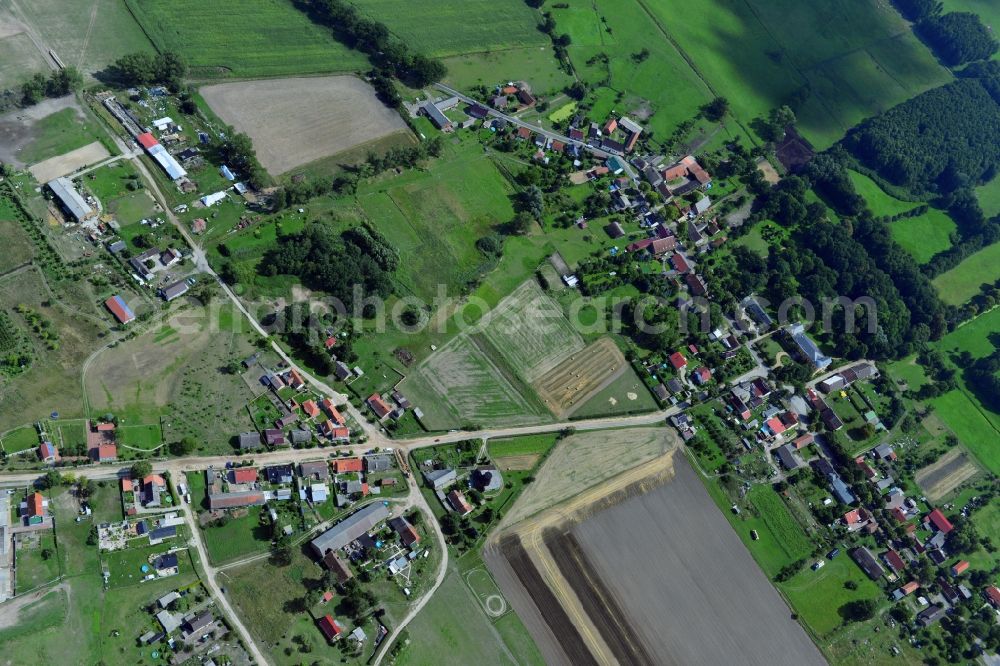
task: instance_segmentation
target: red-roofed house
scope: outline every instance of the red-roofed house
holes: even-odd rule
[[[44,506],[44,499],[42,493],[36,492],[27,498],[27,516],[30,517],[40,516],[44,517],[45,513]]]
[[[327,350],[330,350],[337,345],[337,338],[334,336],[330,336],[325,340],[324,345]]]
[[[256,468],[237,468],[231,471],[231,478],[233,483],[237,483],[241,484],[257,482],[258,473]]]
[[[340,413],[331,399],[325,398],[320,401],[320,406],[337,425],[345,426],[346,420]]]
[[[786,430],[786,426],[782,423],[781,419],[776,416],[766,420],[765,425],[774,437],[781,434]]]
[[[335,596],[333,592],[328,590],[322,595],[321,599],[321,603],[325,605],[331,601]]]
[[[685,273],[689,271],[690,267],[684,256],[679,253],[675,253],[671,258],[670,261],[674,269],[680,273]]]
[[[985,590],[985,594],[987,599],[995,608],[1000,609],[1000,590],[995,586],[990,585]]]
[[[328,641],[334,641],[340,636],[343,630],[337,622],[328,614],[318,620],[317,624],[320,629]]]
[[[391,412],[391,408],[386,404],[381,395],[377,393],[374,393],[365,401],[379,419],[383,419]]]
[[[305,414],[311,418],[319,415],[320,411],[319,407],[315,401],[311,399],[306,400],[302,403],[302,407]]]
[[[897,573],[901,572],[906,568],[906,564],[898,553],[894,550],[890,549],[883,554],[883,558],[889,567]]]
[[[861,470],[865,477],[870,481],[874,480],[878,475],[876,471],[865,461],[863,457],[858,457],[855,461],[858,466]]]
[[[794,447],[799,450],[811,444],[815,441],[815,436],[811,433],[807,433],[798,437],[791,442]]]
[[[122,492],[133,492],[133,483],[131,479],[121,479],[121,488]]]
[[[53,463],[57,461],[59,457],[57,448],[50,442],[41,442],[39,449],[39,457],[44,462]]]
[[[107,299],[104,303],[105,306],[122,325],[127,324],[135,319],[135,315],[131,309],[118,294]]]
[[[100,462],[112,461],[117,460],[117,448],[115,444],[105,443],[91,449],[91,456],[95,461]]]
[[[350,432],[348,428],[336,425],[332,420],[327,420],[320,424],[319,429],[321,434],[335,441],[348,441],[350,437]]]
[[[907,517],[904,511],[901,508],[897,507],[892,509],[890,513],[898,522],[903,523],[907,522]]]
[[[531,135],[531,131],[527,128],[522,126],[516,130],[516,134],[517,138],[524,140],[529,139]]]
[[[953,526],[950,522],[939,509],[934,509],[927,517],[924,523],[929,523],[936,530],[946,534],[953,530]]]
[[[861,522],[860,509],[854,509],[844,514],[843,521],[848,527],[859,524]]]
[[[463,516],[471,512],[473,508],[468,502],[462,493],[459,490],[455,489],[447,494],[449,502],[456,512]]]
[[[359,473],[363,471],[363,463],[361,458],[344,458],[340,459],[337,459],[333,462],[336,473],[346,473],[355,472]]]
[[[297,390],[305,387],[305,383],[301,375],[295,369],[291,369],[288,374],[288,384],[293,388]]]
[[[614,132],[618,128],[618,124],[617,119],[612,117],[608,120],[603,129],[603,134],[610,134]]]
[[[706,366],[701,366],[695,370],[692,376],[696,384],[701,385],[711,380],[712,376],[711,372]]]
[[[952,576],[957,576],[961,574],[967,570],[970,566],[968,561],[962,560],[951,567],[951,572]]]
[[[672,366],[677,370],[681,369],[687,365],[687,361],[683,354],[678,351],[670,355],[669,360]]]

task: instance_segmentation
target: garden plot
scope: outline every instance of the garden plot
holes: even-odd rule
[[[915,478],[916,482],[931,500],[936,502],[947,496],[964,483],[979,474],[980,470],[966,451],[960,447],[955,447],[946,453],[933,463],[917,471]]]
[[[301,166],[398,132],[405,132],[407,127],[397,113],[380,102],[369,84],[351,75],[314,78],[289,78],[219,84],[202,88],[201,93],[213,110],[222,120],[250,136],[261,164],[273,175],[279,175]]]
[[[627,365],[623,355],[610,338],[602,338],[585,348],[573,354],[538,379],[533,385],[545,405],[557,416],[564,417],[586,403],[588,399],[605,386],[617,379],[625,370]]]

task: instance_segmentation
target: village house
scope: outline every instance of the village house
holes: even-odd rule
[[[420,537],[413,525],[408,522],[405,518],[400,516],[390,519],[387,524],[392,529],[399,535],[402,543],[406,547],[410,547],[414,544],[420,541]]]
[[[386,403],[380,394],[375,393],[367,398],[366,403],[379,420],[382,420],[392,412],[392,408]]]
[[[451,506],[459,515],[464,516],[472,512],[473,508],[471,504],[466,499],[463,493],[457,489],[452,489],[447,495],[448,502]]]
[[[41,461],[45,463],[54,463],[58,461],[59,455],[57,447],[50,442],[44,440],[39,447],[38,454]]]

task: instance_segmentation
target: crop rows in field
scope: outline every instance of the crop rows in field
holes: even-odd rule
[[[547,45],[549,39],[537,29],[539,18],[522,0],[436,0],[432,2],[414,2],[410,0],[352,0],[354,4],[365,13],[383,23],[414,50],[433,56],[442,56],[489,51],[518,47]]]
[[[504,357],[513,370],[519,374],[525,381],[532,382],[543,376],[567,358],[583,349],[584,343],[580,335],[576,332],[558,304],[543,292],[533,279],[524,283],[505,299],[491,312],[488,324],[484,327],[483,334]]]
[[[179,52],[200,75],[271,76],[351,71],[364,68],[368,63],[364,55],[341,44],[327,31],[312,22],[288,0],[256,0],[250,9],[240,0],[125,0],[127,4],[158,49]]]

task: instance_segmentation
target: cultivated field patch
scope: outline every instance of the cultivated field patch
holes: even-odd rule
[[[124,0],[158,49],[174,51],[182,55],[198,76],[270,77],[288,75],[355,71],[366,67],[368,62],[364,55],[340,43],[325,29],[314,23],[288,0],[255,0],[251,9],[241,0]]]
[[[381,103],[370,86],[359,78],[347,76],[316,78],[292,78],[219,84],[201,88],[201,94],[219,117],[237,130],[250,136],[262,165],[273,175],[280,175],[290,170],[397,132],[406,131],[406,126],[398,114]]]
[[[526,454],[522,455],[503,456],[494,458],[496,465],[503,471],[526,471],[534,468],[540,457],[538,454]]]
[[[515,372],[528,382],[535,382],[552,371],[562,367],[564,360],[578,354],[584,347],[583,339],[573,328],[558,303],[542,292],[536,281],[530,280],[525,282],[490,312],[488,324],[483,328],[483,334],[504,357]]]
[[[98,0],[33,0],[17,3],[27,21],[38,35],[44,48],[52,49],[65,65],[75,66],[88,77],[104,69],[122,55],[141,51],[150,52],[154,49],[125,5],[118,1]]]
[[[366,13],[384,24],[414,50],[428,55],[443,56],[509,49],[516,47],[548,45],[548,38],[536,28],[541,17],[520,0],[436,0],[432,3],[414,2],[407,0],[354,0],[354,4]]]
[[[537,379],[534,386],[543,403],[558,416],[562,417],[572,413],[596,393],[619,377],[625,371],[627,364],[621,352],[611,339],[605,337],[578,351]]]
[[[750,662],[792,664],[821,664],[825,661],[800,626],[788,619],[788,608],[740,542],[710,498],[694,470],[682,456],[675,456],[673,479],[658,488],[589,517],[571,530],[601,582],[629,619],[625,624],[648,651],[676,663],[723,663]],[[562,571],[567,578],[579,575],[575,571]]]
[[[536,474],[536,481],[529,485],[503,518],[502,525],[509,526],[538,513],[623,472],[667,453],[679,443],[676,432],[662,428],[634,428],[599,432],[578,432],[562,440],[551,453]]]
[[[930,464],[917,471],[914,478],[929,499],[936,502],[947,496],[964,483],[979,474],[980,470],[966,451],[959,447],[955,447]]]
[[[424,425],[431,429],[451,429],[466,423],[484,424],[525,425],[542,421],[547,415],[531,394],[530,390],[508,372],[504,372],[483,350],[471,335],[460,335],[433,354],[401,383],[400,390],[424,411]]]

